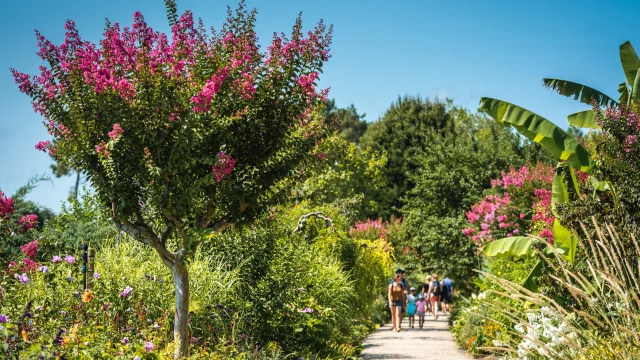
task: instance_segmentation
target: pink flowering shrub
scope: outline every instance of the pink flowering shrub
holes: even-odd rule
[[[355,223],[353,227],[350,230],[350,235],[353,237],[363,238],[367,237],[372,238],[385,238],[387,231],[387,224],[382,219],[374,220],[368,219],[367,221]]]
[[[551,186],[553,179],[553,169],[549,164],[525,165],[519,169],[512,169],[508,172],[502,172],[501,177],[491,180],[492,188],[492,193],[476,204],[466,214],[467,221],[469,226],[462,230],[464,235],[471,238],[479,246],[491,241],[506,237],[529,233],[545,237],[551,242],[553,238],[552,227],[554,218],[551,212]]]

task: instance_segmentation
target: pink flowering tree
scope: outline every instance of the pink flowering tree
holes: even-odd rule
[[[31,97],[34,110],[43,116],[53,140],[35,145],[62,162],[85,173],[119,229],[155,250],[174,275],[176,305],[174,331],[177,357],[186,355],[188,340],[189,287],[188,262],[203,240],[202,232],[215,234],[229,227],[255,218],[277,197],[284,179],[297,172],[323,135],[324,121],[311,115],[313,107],[325,98],[327,92],[315,89],[324,62],[328,60],[331,31],[322,22],[305,34],[299,17],[289,37],[275,35],[265,52],[259,47],[254,29],[256,11],[245,11],[243,2],[235,12],[229,11],[227,20],[218,31],[207,31],[201,21],[197,24],[189,11],[178,17],[173,3],[168,1],[171,34],[154,31],[137,11],[131,27],[108,23],[102,40],[96,44],[82,39],[73,21],[67,21],[65,42],[57,46],[36,31],[39,54],[43,61],[39,75],[32,76],[12,70],[20,91]]]

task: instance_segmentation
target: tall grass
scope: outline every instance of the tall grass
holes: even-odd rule
[[[556,285],[557,293],[551,294],[534,293],[517,284],[488,273],[482,273],[502,289],[493,291],[498,296],[486,301],[486,306],[496,310],[507,319],[503,325],[510,330],[513,342],[490,350],[501,350],[507,352],[509,357],[563,359],[640,359],[640,246],[634,235],[620,236],[612,225],[600,226],[593,220],[595,230],[592,234],[582,225],[585,236],[580,245],[584,258],[574,266],[562,260],[560,253],[554,252],[554,256],[547,258],[540,254],[554,270],[554,275],[550,275]],[[522,313],[505,306],[504,299],[511,299],[530,309]],[[564,298],[559,294],[567,294]]]

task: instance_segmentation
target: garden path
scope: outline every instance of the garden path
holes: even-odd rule
[[[438,320],[432,320],[429,316],[426,320],[423,329],[408,329],[408,318],[403,319],[403,330],[398,333],[391,331],[391,325],[387,324],[368,336],[364,343],[364,349],[360,359],[371,360],[381,360],[385,359],[406,360],[426,359],[449,360],[460,360],[471,359],[471,356],[458,349],[448,327],[449,316],[439,316]]]

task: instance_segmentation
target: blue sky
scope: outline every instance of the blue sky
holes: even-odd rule
[[[310,27],[320,18],[334,25],[333,59],[325,65],[321,86],[331,86],[331,95],[340,107],[353,103],[368,121],[375,121],[398,95],[415,94],[453,98],[456,104],[476,110],[480,96],[496,97],[524,106],[565,127],[567,114],[584,109],[583,105],[542,88],[542,77],[555,77],[585,83],[617,98],[617,85],[625,79],[619,63],[618,46],[629,39],[640,52],[640,36],[635,25],[640,13],[640,3],[632,1],[605,2],[601,1],[412,1],[331,0],[317,1],[249,1],[247,5],[258,8],[257,32],[265,45],[274,31],[289,31],[298,12],[302,11],[305,26]],[[33,30],[37,29],[58,45],[64,38],[63,24],[67,18],[75,20],[83,38],[98,41],[103,30],[105,17],[123,24],[131,24],[133,11],[140,10],[155,29],[167,29],[163,0],[97,0],[91,1],[73,0],[57,1],[31,0],[27,1],[3,1],[0,7],[0,33],[4,35],[0,66],[0,190],[10,194],[36,174],[49,173],[50,157],[35,150],[33,145],[49,138],[40,117],[33,112],[28,98],[18,92],[9,71],[10,66],[29,73],[35,73],[39,64]],[[219,27],[225,17],[226,5],[236,6],[229,0],[178,0],[179,12],[189,8],[208,25]],[[57,211],[75,181],[70,177],[39,185],[29,198]]]

